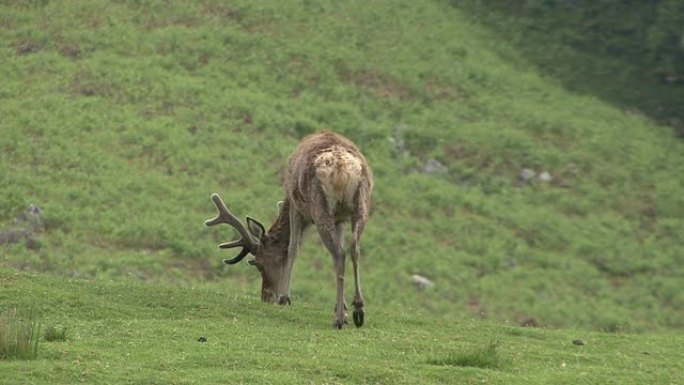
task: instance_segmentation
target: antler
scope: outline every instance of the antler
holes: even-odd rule
[[[205,221],[205,226],[213,226],[222,223],[229,224],[237,230],[241,237],[240,239],[231,242],[219,244],[219,248],[225,249],[223,248],[243,247],[242,251],[237,256],[232,259],[224,259],[224,263],[232,265],[241,261],[249,253],[255,253],[258,246],[258,241],[255,241],[248,231],[236,216],[231,213],[217,193],[212,193],[211,198],[219,212],[217,217]]]

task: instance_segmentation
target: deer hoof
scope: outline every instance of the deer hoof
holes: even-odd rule
[[[343,325],[347,324],[347,322],[343,320],[337,320],[333,323],[333,327],[339,330],[342,329]]]
[[[280,305],[291,305],[291,301],[288,295],[282,295],[278,297],[277,303]]]
[[[360,327],[363,325],[364,321],[364,313],[363,309],[355,309],[353,312],[353,317],[354,323],[356,327]]]

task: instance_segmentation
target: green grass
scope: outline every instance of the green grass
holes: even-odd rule
[[[47,326],[43,334],[43,339],[48,342],[62,341],[66,341],[68,337],[68,329],[63,326],[59,327],[55,326]]]
[[[52,293],[43,295],[36,313],[45,324],[65,325],[70,331],[70,338],[61,343],[41,343],[37,360],[0,361],[4,384],[41,383],[60,384],[163,383],[186,384],[226,383],[264,383],[399,384],[482,383],[641,384],[645,383],[674,384],[683,381],[681,340],[669,334],[608,334],[576,329],[557,330],[520,328],[477,319],[437,317],[415,308],[377,304],[368,307],[367,321],[363,328],[348,327],[339,331],[331,327],[332,315],[329,301],[300,301],[284,307],[261,303],[250,291],[229,294],[212,286],[178,287],[162,284],[147,284],[134,280],[97,280],[67,279],[46,274],[31,274],[2,270],[0,274],[0,301],[9,306],[21,307],[34,300],[31,293]],[[587,343],[577,347],[571,342],[579,337]],[[198,342],[199,336],[206,336],[207,342]]]
[[[22,310],[13,309],[0,312],[0,359],[4,360],[9,359],[36,359],[38,352],[40,325],[32,308],[19,308]]]
[[[644,114],[672,127],[680,135],[684,134],[684,109],[681,102],[684,98],[684,88],[681,81],[684,69],[679,41],[681,37],[680,26],[684,20],[684,7],[676,0],[666,0],[657,4],[639,3],[616,3],[609,1],[586,2],[581,4],[550,2],[501,2],[451,1],[452,5],[495,30],[499,39],[504,39],[515,47],[516,55],[506,56],[512,60],[524,60],[534,65],[537,71],[560,81],[571,92],[594,95],[633,114]]]
[[[666,383],[678,373],[675,348],[683,329],[684,187],[684,143],[666,126],[603,100],[600,91],[569,92],[558,77],[542,72],[519,51],[491,27],[448,2],[255,2],[74,0],[66,2],[5,0],[0,5],[0,233],[24,226],[14,220],[32,203],[41,207],[41,224],[27,240],[0,244],[2,310],[21,308],[33,297],[41,325],[61,325],[69,331],[64,343],[41,342],[38,360],[1,362],[11,367],[10,383],[43,382],[135,383],[256,382],[289,383],[444,383],[463,377],[463,382],[534,383]],[[362,278],[369,323],[361,329],[329,330],[335,293],[331,259],[313,231],[306,235],[294,270],[291,309],[260,304],[258,274],[247,264],[229,267],[220,263],[227,255],[215,246],[234,237],[230,230],[203,228],[203,221],[215,213],[208,196],[218,191],[238,216],[250,215],[265,223],[275,217],[286,158],[303,135],[325,127],[343,133],[360,145],[377,177],[372,216],[362,240]],[[511,362],[495,370],[428,363],[474,353],[495,339],[497,356]],[[518,179],[522,168],[551,173],[552,181],[521,184]],[[414,273],[430,278],[435,285],[421,292],[410,280]],[[548,52],[563,51],[562,42],[551,39]],[[424,171],[437,161],[445,167],[438,173]],[[539,329],[515,327],[532,319]],[[576,337],[588,342],[582,348],[571,344]]]
[[[497,342],[493,341],[484,348],[480,348],[470,352],[449,352],[445,357],[437,358],[431,358],[428,362],[434,365],[450,366],[469,367],[487,369],[500,369],[505,364],[507,360],[502,358],[497,351]]]
[[[532,317],[545,326],[640,331],[682,329],[682,264],[677,262],[684,249],[678,230],[683,227],[682,142],[647,118],[629,114],[594,97],[569,94],[555,81],[540,75],[492,32],[453,7],[442,3],[265,3],[236,2],[231,6],[202,2],[124,2],[86,1],[22,3],[2,2],[0,61],[0,131],[0,229],[6,230],[31,202],[42,207],[44,230],[36,235],[31,248],[22,243],[3,245],[2,266],[88,278],[136,277],[142,280],[187,283],[216,279],[242,290],[254,277],[253,269],[222,266],[215,245],[234,236],[230,232],[203,228],[202,221],[213,214],[209,194],[219,191],[236,213],[269,222],[282,195],[279,185],[286,159],[302,135],[325,127],[347,134],[366,152],[377,178],[373,215],[363,239],[363,277],[368,299],[424,308],[437,315],[486,314],[490,319],[515,323]],[[293,295],[316,300],[333,297],[330,260],[315,235],[309,235],[294,273]],[[523,167],[551,173],[553,181],[522,186],[516,181]],[[435,278],[435,290],[417,294],[409,279],[413,273]],[[423,167],[434,158],[447,168],[441,173],[426,174]]]

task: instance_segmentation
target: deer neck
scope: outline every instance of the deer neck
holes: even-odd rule
[[[283,203],[278,216],[275,221],[271,226],[267,233],[268,237],[276,244],[286,250],[288,246],[290,237],[290,205],[289,200],[286,199]]]

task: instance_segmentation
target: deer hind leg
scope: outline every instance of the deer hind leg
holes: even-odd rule
[[[361,327],[364,322],[364,302],[361,290],[360,274],[359,269],[360,247],[360,238],[365,226],[366,221],[364,217],[354,217],[352,220],[352,230],[351,253],[353,268],[355,288],[355,292],[354,299],[352,304],[354,308],[353,313],[353,319],[356,327]]]
[[[334,327],[341,329],[345,322],[346,312],[345,314],[344,293],[345,257],[345,253],[342,244],[342,240],[338,231],[340,227],[336,226],[333,215],[329,212],[324,210],[316,210],[312,216],[317,228],[319,234],[324,244],[331,254],[333,258],[336,276],[337,292],[336,298]],[[323,204],[316,207],[325,207]],[[325,197],[321,196],[319,199]]]
[[[332,255],[335,269],[337,289],[334,326],[340,330],[346,321],[344,293],[345,265],[345,253],[337,234],[335,227],[331,220],[330,226],[324,223],[317,222],[317,225],[321,239],[331,254]]]
[[[335,225],[337,236],[338,241],[339,240],[340,249],[344,250],[344,222],[337,222]],[[346,300],[343,295],[342,300],[343,314],[344,324],[347,324],[347,305]],[[336,315],[338,310],[336,305],[335,311]],[[341,275],[344,276],[344,273]]]

